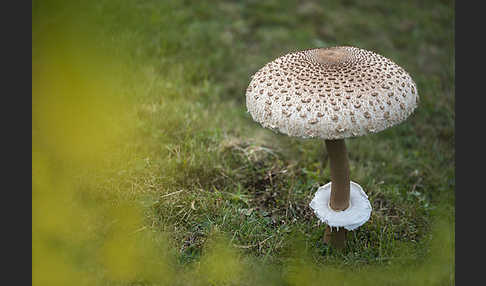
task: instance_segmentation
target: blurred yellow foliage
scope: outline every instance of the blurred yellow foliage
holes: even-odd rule
[[[203,285],[236,285],[247,275],[246,270],[239,254],[236,249],[232,247],[229,243],[217,230],[213,230],[209,239],[206,243],[205,248],[206,251],[201,258],[199,271],[198,273],[201,278],[200,281],[204,282]]]

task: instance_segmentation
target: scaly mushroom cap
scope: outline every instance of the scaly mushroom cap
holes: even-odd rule
[[[306,138],[315,137],[326,139],[339,139],[379,132],[405,120],[417,106],[419,99],[415,83],[407,72],[392,61],[373,52],[353,47],[343,47],[321,48],[295,52],[284,55],[267,64],[254,75],[246,91],[246,101],[247,107],[254,120],[260,123],[263,127],[270,128],[288,135]]]

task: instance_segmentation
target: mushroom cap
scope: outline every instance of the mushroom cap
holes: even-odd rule
[[[404,121],[418,105],[419,98],[415,83],[406,71],[392,61],[376,53],[355,47],[341,46],[337,47],[311,49],[289,53],[269,62],[254,74],[246,91],[246,100],[247,108],[253,119],[263,126],[291,136],[306,138],[317,137],[332,140],[364,135],[378,132]]]
[[[319,187],[309,205],[314,211],[314,212],[319,219],[331,227],[343,227],[348,230],[353,230],[359,227],[369,220],[371,214],[372,208],[367,196],[359,184],[351,181],[350,184],[350,196],[349,207],[343,211],[334,211],[330,206],[331,182],[323,186]]]

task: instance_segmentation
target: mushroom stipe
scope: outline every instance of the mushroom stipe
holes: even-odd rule
[[[305,138],[324,138],[330,161],[331,185],[328,213],[340,213],[349,214],[350,196],[356,195],[365,207],[365,211],[358,213],[360,225],[368,220],[371,206],[366,196],[359,185],[360,192],[350,192],[355,183],[350,181],[349,163],[344,139],[378,132],[402,122],[411,115],[417,106],[419,98],[415,83],[406,71],[389,59],[371,51],[349,46],[310,49],[286,54],[268,63],[253,75],[246,92],[246,102],[247,108],[253,119],[265,127],[290,136]],[[331,217],[318,217],[329,225],[323,238],[336,248],[343,248],[345,244],[345,234],[353,223],[346,220],[346,215],[342,216],[338,224],[328,219]],[[313,200],[314,210],[324,207],[324,202]],[[339,228],[336,233],[330,225]]]

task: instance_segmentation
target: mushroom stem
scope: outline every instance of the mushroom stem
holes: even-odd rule
[[[349,166],[346,147],[345,144],[344,139],[339,139],[337,140],[325,140],[325,142],[330,162],[331,184],[330,206],[332,210],[343,211],[349,207],[350,189],[350,183]],[[324,237],[325,243],[330,242],[330,244],[338,249],[342,249],[345,245],[346,234],[347,230],[342,227],[337,231],[333,232],[328,225],[326,229]]]
[[[325,142],[330,162],[331,184],[330,206],[333,210],[340,211],[347,209],[349,205],[350,191],[350,185],[349,166],[346,147],[345,144],[344,139],[340,139],[336,140],[325,140]]]
[[[344,248],[345,244],[346,237],[347,231],[346,229],[342,227],[338,230],[332,231],[332,229],[328,226],[327,225],[324,236],[324,241],[325,243],[329,243],[334,247],[338,249],[340,249]]]

